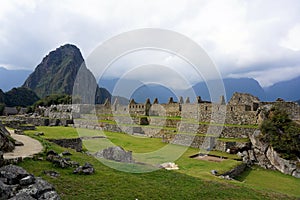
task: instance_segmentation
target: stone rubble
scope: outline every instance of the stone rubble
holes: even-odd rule
[[[77,167],[73,172],[75,174],[79,174],[90,175],[94,173],[95,173],[95,169],[93,167],[90,163],[85,163],[85,165]]]

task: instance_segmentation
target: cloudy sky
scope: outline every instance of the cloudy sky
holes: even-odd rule
[[[12,69],[28,69],[33,70],[36,66],[48,52],[66,43],[71,43],[77,45],[85,58],[99,45],[110,38],[123,32],[141,28],[160,28],[175,31],[184,35],[196,42],[203,48],[215,63],[221,73],[225,77],[249,77],[254,78],[260,82],[262,86],[268,86],[280,81],[291,79],[300,75],[300,2],[296,0],[229,0],[225,1],[219,0],[168,0],[150,1],[132,0],[88,1],[76,0],[54,1],[34,0],[19,1],[11,0],[0,0],[0,66]]]

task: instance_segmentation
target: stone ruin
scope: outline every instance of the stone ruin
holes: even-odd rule
[[[251,142],[244,142],[220,140],[216,138],[223,138],[228,139],[232,138],[249,139],[250,135],[257,129],[258,124],[262,121],[260,113],[265,107],[270,107],[277,105],[284,108],[293,120],[300,120],[300,107],[297,103],[291,102],[286,102],[281,99],[274,102],[263,102],[253,95],[235,92],[228,103],[222,95],[219,102],[213,102],[205,101],[198,97],[195,102],[191,102],[190,98],[179,97],[179,102],[175,102],[173,98],[169,99],[168,103],[163,104],[159,103],[159,99],[155,98],[153,102],[148,99],[143,103],[136,103],[133,98],[127,105],[119,105],[117,97],[112,104],[108,99],[104,104],[98,105],[77,104],[75,105],[59,105],[46,108],[40,107],[39,112],[29,116],[17,116],[17,119],[33,125],[71,125],[77,127],[116,132],[124,132],[130,134],[142,136],[162,138],[164,142],[188,146],[210,150],[228,151],[232,153],[241,152],[252,149]]]

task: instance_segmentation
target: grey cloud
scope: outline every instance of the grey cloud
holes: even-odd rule
[[[157,2],[127,1],[91,1],[87,3],[83,1],[55,1],[7,1],[0,8],[0,60],[0,65],[5,67],[33,69],[48,52],[66,43],[73,43],[80,48],[85,58],[100,44],[114,35],[137,28],[153,27],[158,28],[165,28],[179,32],[189,37],[201,45],[207,50],[208,54],[215,62],[224,76],[248,76],[256,78],[255,74],[278,69],[288,69],[292,67],[297,68],[300,60],[300,51],[294,51],[287,46],[283,46],[282,42],[288,37],[289,31],[300,23],[300,3],[296,0],[285,1],[281,0],[273,1],[269,0],[265,1],[254,0],[250,1],[218,1],[214,0],[200,1],[161,1]],[[285,79],[291,77],[291,73],[282,73]],[[274,83],[279,80],[269,79]]]

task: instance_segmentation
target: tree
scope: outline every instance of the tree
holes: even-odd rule
[[[264,120],[260,128],[262,133],[262,137],[263,141],[269,143],[283,158],[288,159],[293,159],[300,158],[300,125],[291,120],[286,112],[282,109],[278,107],[274,107],[266,113],[267,119]]]
[[[4,103],[0,103],[0,115],[3,115],[5,107],[5,104]]]

